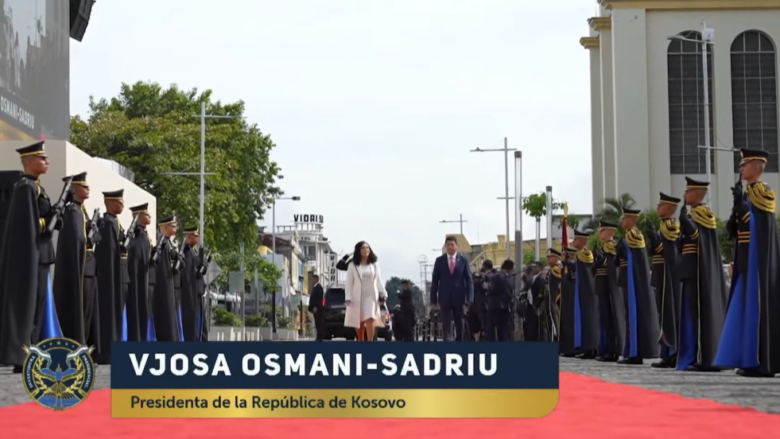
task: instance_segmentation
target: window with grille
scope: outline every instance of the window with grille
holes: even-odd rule
[[[778,139],[776,53],[775,46],[768,36],[759,31],[747,31],[737,36],[731,47],[731,74],[733,133],[733,147],[767,151],[769,154],[766,172],[778,172]],[[735,153],[735,171],[736,173],[740,162],[739,153]]]
[[[702,49],[702,43],[696,43],[702,39],[701,34],[695,31],[686,31],[678,34],[679,39],[672,39],[667,51],[670,153],[670,174],[706,174],[706,151],[698,146],[705,146],[705,132],[704,113],[705,109]],[[713,115],[713,62],[712,45],[707,46],[708,64],[708,90],[710,98],[707,107],[710,120],[710,144],[714,140]],[[711,172],[714,172],[714,151],[710,151],[711,157]]]

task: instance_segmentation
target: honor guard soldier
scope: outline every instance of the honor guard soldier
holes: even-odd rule
[[[579,350],[577,349],[575,336],[576,330],[575,322],[576,310],[575,304],[576,296],[576,272],[575,262],[577,249],[570,247],[564,247],[562,266],[561,294],[560,307],[560,335],[559,346],[560,354],[564,357],[573,357],[579,354]]]
[[[123,189],[115,191],[103,192],[104,204],[106,211],[100,223],[101,242],[96,246],[95,253],[97,265],[99,300],[100,338],[101,344],[98,352],[94,356],[95,362],[99,364],[110,364],[111,342],[122,340],[123,330],[122,270],[121,257],[122,238],[118,217],[124,210]]]
[[[617,249],[614,237],[618,225],[601,219],[598,230],[600,243],[595,252],[595,285],[599,306],[600,338],[597,361],[608,362],[614,362],[619,360],[625,338],[625,303],[622,293],[618,287],[618,270],[616,258]]]
[[[697,181],[686,177],[687,184],[684,199],[685,204],[680,213],[680,225],[682,232],[682,259],[681,266],[682,296],[680,310],[680,323],[678,327],[677,358],[677,370],[719,371],[713,366],[723,325],[727,297],[717,227],[717,219],[711,209],[703,203],[710,183]],[[685,206],[691,206],[690,214]]]
[[[587,359],[593,359],[598,355],[597,351],[599,343],[599,314],[597,298],[595,289],[594,268],[594,256],[591,250],[586,247],[590,234],[575,230],[573,245],[577,250],[575,264],[576,283],[575,288],[576,297],[575,306],[575,312],[577,333],[575,333],[575,343],[581,352],[578,358]]]
[[[181,316],[184,341],[200,341],[203,315],[202,270],[198,262],[200,249],[198,248],[199,234],[198,226],[184,228],[184,248],[182,253],[183,261],[181,272]]]
[[[178,250],[172,244],[172,240],[175,236],[177,231],[177,222],[175,216],[164,217],[158,222],[163,236],[154,248],[152,254],[152,259],[154,266],[155,284],[153,293],[151,310],[156,341],[180,341],[178,314],[174,288],[174,264],[179,258]]]
[[[22,161],[24,176],[15,184],[8,212],[0,262],[0,364],[13,365],[13,373],[21,373],[26,354],[22,347],[59,335],[59,326],[49,290],[49,279],[51,266],[55,261],[55,254],[52,242],[52,226],[58,226],[57,212],[39,181],[40,176],[47,172],[49,164],[43,141],[16,150]]]
[[[550,318],[551,323],[550,328],[550,337],[547,341],[552,341],[557,342],[560,334],[559,328],[561,295],[560,287],[561,283],[561,252],[551,247],[547,252],[547,258],[548,272],[547,281],[548,299]]]
[[[679,222],[675,218],[677,208],[681,200],[660,192],[660,196],[656,209],[660,219],[660,231],[651,230],[652,268],[652,282],[656,295],[656,303],[659,315],[661,331],[659,342],[661,346],[660,353],[660,361],[651,365],[657,368],[671,368],[676,366],[677,332],[677,323],[680,317],[681,284],[680,277],[680,257],[679,248],[681,231]]]
[[[152,222],[148,210],[148,202],[129,208],[134,218],[130,228],[127,232],[128,274],[130,281],[126,303],[127,315],[128,341],[148,341],[147,335],[149,312],[149,289],[148,281],[151,250],[151,245],[146,228]]]
[[[65,177],[63,181],[71,180],[71,202],[64,210],[62,225],[57,241],[56,264],[52,287],[54,299],[63,335],[83,345],[87,343],[88,335],[94,337],[98,331],[96,323],[97,317],[95,288],[87,289],[86,280],[88,251],[92,245],[90,235],[94,240],[94,234],[90,232],[90,218],[83,203],[89,198],[90,190],[86,180],[87,174],[83,173],[70,177]],[[91,274],[94,278],[94,257],[89,259],[93,265]]]
[[[650,279],[650,268],[646,250],[645,240],[640,230],[636,227],[640,211],[624,208],[621,217],[621,225],[625,232],[625,236],[617,246],[617,257],[619,269],[619,285],[623,291],[626,302],[626,337],[623,349],[623,357],[618,364],[638,365],[643,363],[643,359],[650,359],[657,358],[659,353],[658,337],[660,333],[657,309]]]
[[[738,368],[738,374],[747,377],[772,377],[780,372],[780,277],[780,245],[776,221],[776,196],[774,190],[760,180],[770,155],[764,151],[741,149],[740,180],[733,189],[734,202],[728,228],[736,241],[731,293],[724,326],[715,363],[717,366]],[[742,179],[747,183],[746,195],[742,189]]]

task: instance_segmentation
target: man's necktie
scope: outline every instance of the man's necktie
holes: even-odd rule
[[[454,274],[455,264],[455,259],[454,257],[450,257],[449,268],[451,274]]]

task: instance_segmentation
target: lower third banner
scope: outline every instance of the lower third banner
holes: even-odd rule
[[[378,343],[210,342],[206,343],[114,343],[112,347],[111,388],[112,416],[119,418],[537,418],[551,413],[559,399],[558,346],[552,343]]]

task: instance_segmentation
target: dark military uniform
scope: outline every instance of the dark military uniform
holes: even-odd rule
[[[23,346],[37,343],[44,339],[61,335],[52,298],[49,289],[50,266],[55,262],[55,254],[52,242],[52,233],[49,226],[57,219],[50,200],[36,175],[24,175],[14,187],[0,257],[0,364],[15,365],[15,372],[20,373],[25,356]],[[46,158],[43,141],[17,150],[21,157],[38,156]]]
[[[739,186],[734,191],[734,205],[729,225],[736,246],[730,298],[715,363],[718,366],[739,368],[739,375],[750,377],[771,377],[780,372],[780,275],[780,247],[776,219],[776,193],[763,182],[757,181],[748,184],[746,197]],[[756,160],[766,162],[768,158],[767,152],[742,149],[742,164]]]

